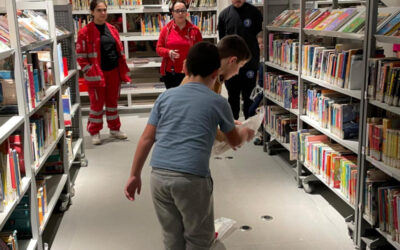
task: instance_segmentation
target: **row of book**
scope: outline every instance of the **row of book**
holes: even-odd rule
[[[282,74],[275,72],[266,72],[264,80],[264,92],[268,97],[273,99],[284,104],[284,108],[293,109],[298,109],[298,88],[297,77],[292,75],[286,74]]]
[[[364,200],[365,198],[365,205],[364,214],[369,220],[373,226],[378,227],[381,231],[386,232],[393,241],[400,243],[400,230],[399,226],[400,220],[400,186],[391,180],[377,169],[370,169],[367,173],[367,179],[365,188],[366,190]]]
[[[46,178],[42,176],[38,176],[36,180],[37,190],[38,213],[39,217],[39,223],[41,227],[43,226],[44,218],[46,214],[48,211],[47,190],[46,187]]]
[[[22,188],[21,181],[25,173],[25,169],[23,153],[23,147],[20,135],[12,135],[0,145],[0,164],[1,162],[0,171],[1,176],[0,181],[0,212],[4,211],[5,207],[17,199],[21,194]]]
[[[299,41],[296,39],[281,39],[282,36],[279,34],[269,33],[269,56],[268,60],[287,69],[298,71],[299,57]],[[285,37],[288,35],[282,35]]]
[[[318,122],[321,127],[327,129],[332,133],[343,139],[351,139],[358,138],[359,122],[359,112],[360,104],[352,102],[350,98],[332,90],[324,89],[318,86],[307,89],[305,102],[306,115]]]
[[[281,107],[274,105],[269,105],[265,107],[265,112],[264,127],[267,132],[278,141],[282,143],[289,143],[289,136],[290,132],[297,130],[297,117],[292,115],[286,110]]]
[[[148,5],[149,6],[155,5],[159,6],[163,5],[161,0],[107,0],[107,7],[111,9],[124,9],[135,8]],[[188,6],[190,7],[214,7],[218,4],[216,0],[192,0],[186,2],[191,5]],[[72,0],[73,11],[74,10],[88,10],[90,6],[90,0]],[[166,4],[170,4],[172,2],[170,1],[166,1]]]
[[[171,16],[167,14],[141,14],[138,19],[140,23],[140,30],[142,35],[157,35],[166,24],[171,20]]]
[[[393,118],[372,117],[367,119],[367,135],[368,137],[366,149],[366,154],[376,160],[381,161],[390,167],[396,168],[400,168],[400,129],[398,129],[400,126],[400,120]]]
[[[369,72],[368,79],[368,95],[370,99],[376,100],[387,104],[393,106],[399,106],[400,88],[400,60],[397,58],[386,58],[382,57],[380,58],[370,58],[368,61]]]
[[[39,164],[39,160],[41,156],[43,156],[46,148],[56,141],[58,134],[59,127],[58,120],[58,115],[57,104],[55,100],[51,100],[48,104],[45,104],[36,114],[31,117],[30,121],[31,137],[32,157],[33,161],[33,165],[37,167]]]
[[[312,9],[306,10],[305,23],[305,29],[310,29],[322,31],[335,31],[349,33],[360,33],[364,32],[366,13],[365,7],[360,7],[356,8],[333,9]],[[398,36],[400,33],[398,30],[400,26],[400,8],[395,7],[378,8],[377,27],[377,34],[386,35]],[[272,21],[271,25],[275,27],[291,27],[298,28],[300,25],[300,10],[285,10]]]
[[[320,176],[323,181],[330,187],[339,191],[348,199],[351,204],[355,204],[357,175],[357,156],[349,150],[338,144],[332,143],[326,135],[321,135],[314,129],[296,131],[290,133],[290,158],[299,160],[313,173]]]
[[[193,24],[197,26],[203,35],[217,34],[217,16],[215,12],[201,12],[199,13],[191,13],[190,15],[190,19]]]
[[[363,83],[363,78],[359,76],[359,71],[363,63],[363,58],[362,49],[356,48],[357,46],[349,44],[336,44],[335,47],[326,47],[318,45],[303,45],[302,50],[303,55],[302,60],[302,74],[324,81],[338,87],[353,90],[360,90]]]
[[[19,32],[21,44],[23,46],[39,41],[50,39],[49,28],[49,23],[46,15],[40,12],[36,12],[28,10],[24,10],[23,14],[18,17]],[[5,45],[10,46],[10,39],[9,32],[8,21],[6,16],[0,16],[0,43],[7,44]],[[57,25],[56,30],[56,35],[58,36],[62,35],[69,34],[69,31]]]

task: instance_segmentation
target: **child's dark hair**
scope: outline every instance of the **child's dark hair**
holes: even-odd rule
[[[177,3],[181,3],[184,4],[186,9],[190,8],[189,7],[188,1],[182,0],[172,0],[170,3],[170,7],[169,9],[171,13],[173,12],[174,8]]]
[[[221,59],[223,59],[229,57],[235,56],[238,58],[238,62],[245,61],[249,61],[251,58],[251,52],[248,47],[244,39],[237,35],[229,35],[224,37],[219,41],[217,45],[218,49]]]
[[[196,76],[200,75],[202,77],[207,77],[216,70],[219,69],[221,64],[218,50],[216,46],[209,42],[199,42],[192,47],[189,51],[186,61],[186,65],[189,76]]]
[[[105,0],[92,0],[90,3],[90,10],[93,11],[94,11],[98,4],[103,3],[107,8],[107,4]]]

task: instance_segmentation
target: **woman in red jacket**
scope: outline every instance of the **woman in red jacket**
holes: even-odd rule
[[[106,105],[106,113],[107,123],[110,130],[110,136],[119,139],[127,139],[126,134],[120,131],[120,121],[117,108],[120,91],[120,86],[121,82],[131,82],[127,74],[129,70],[127,66],[122,43],[119,36],[118,30],[113,26],[106,22],[107,16],[107,6],[104,0],[92,0],[90,4],[91,13],[93,17],[93,21],[79,31],[76,47],[78,62],[81,67],[84,74],[85,84],[87,84],[90,101],[90,111],[87,128],[92,137],[92,142],[94,145],[101,144],[100,131],[103,126],[103,106]]]
[[[178,1],[173,1],[170,10],[172,13],[173,18],[161,31],[157,44],[157,54],[163,58],[160,70],[163,77],[164,82],[167,89],[178,86],[184,78],[183,67],[183,63],[187,55],[190,48],[195,44],[203,40],[199,29],[189,21],[186,19],[187,15],[187,9],[188,5],[184,1],[176,0]]]

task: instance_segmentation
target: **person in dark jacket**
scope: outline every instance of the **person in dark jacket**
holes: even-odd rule
[[[228,100],[232,110],[233,115],[236,120],[239,118],[240,108],[240,97],[241,93],[244,102],[243,111],[246,120],[249,116],[249,109],[252,103],[249,97],[256,84],[256,77],[259,64],[260,52],[257,40],[257,35],[262,29],[263,17],[259,10],[254,6],[248,3],[244,0],[232,0],[232,4],[226,8],[220,13],[218,21],[218,30],[220,39],[227,35],[236,34],[242,37],[246,42],[252,54],[252,58],[240,71],[238,75],[225,82],[228,93]]]

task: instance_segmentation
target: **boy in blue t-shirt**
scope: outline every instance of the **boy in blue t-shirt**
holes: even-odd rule
[[[129,179],[125,187],[125,196],[133,202],[136,193],[140,194],[141,186],[141,171],[145,161],[154,143],[155,145],[150,164],[153,168],[151,176],[151,191],[156,212],[163,231],[165,248],[177,250],[184,249],[209,249],[214,239],[213,190],[213,184],[209,167],[209,159],[216,132],[218,126],[225,135],[228,143],[234,148],[254,137],[254,131],[246,128],[236,129],[233,117],[229,104],[226,99],[212,91],[216,80],[219,75],[220,59],[216,46],[206,42],[202,42],[195,45],[190,49],[186,62],[186,70],[189,77],[189,83],[166,91],[156,100],[146,127],[138,143]]]

